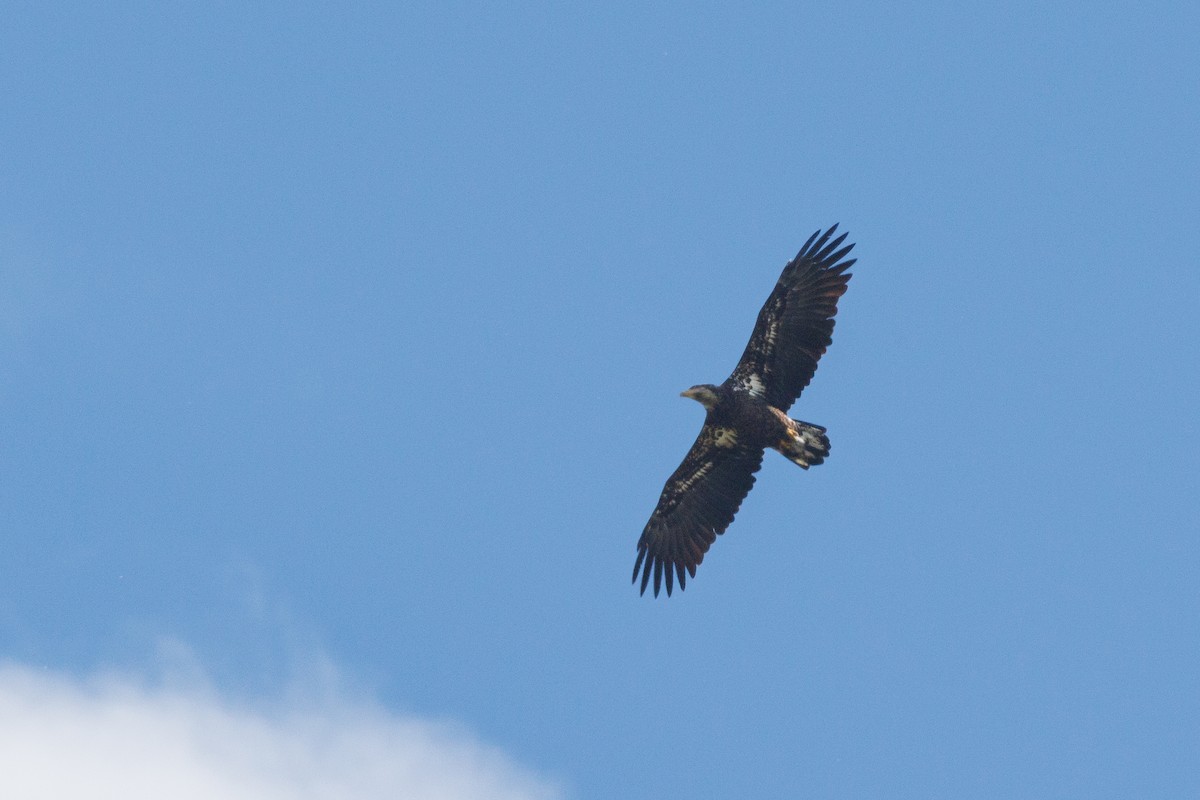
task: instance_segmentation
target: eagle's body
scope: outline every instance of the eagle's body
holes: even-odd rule
[[[785,413],[814,375],[818,360],[830,343],[838,299],[846,291],[852,259],[841,261],[854,245],[839,248],[847,234],[830,241],[836,225],[823,234],[815,233],[787,266],[762,309],[744,354],[729,378],[721,385],[701,384],[682,393],[706,406],[706,422],[684,461],[667,482],[657,506],[639,539],[633,578],[636,584],[640,572],[643,594],[653,574],[656,597],[665,574],[667,595],[671,594],[675,577],[682,590],[716,537],[725,531],[751,488],[767,447],[775,449],[803,468],[822,463],[830,448],[824,427],[791,419]]]

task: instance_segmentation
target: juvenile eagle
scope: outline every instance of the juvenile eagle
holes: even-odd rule
[[[706,421],[687,456],[666,484],[657,505],[640,538],[632,579],[636,585],[640,571],[643,595],[653,574],[654,594],[658,596],[664,575],[668,597],[676,577],[682,591],[688,575],[692,577],[715,538],[726,530],[753,485],[767,447],[771,447],[804,469],[823,462],[831,447],[823,426],[790,419],[785,413],[812,379],[819,359],[830,344],[838,299],[845,293],[850,275],[846,271],[856,259],[842,260],[854,245],[841,246],[847,233],[831,240],[838,225],[814,233],[784,270],[760,312],[747,347],[730,377],[722,385],[700,384],[680,394],[700,402],[707,410]]]

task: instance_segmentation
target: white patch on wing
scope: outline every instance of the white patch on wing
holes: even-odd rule
[[[752,394],[760,397],[765,394],[765,385],[762,380],[761,376],[756,373],[750,373],[745,380],[745,384],[748,391]]]
[[[688,478],[680,482],[678,490],[680,493],[685,492],[691,488],[696,483],[704,477],[712,468],[712,462],[707,462]]]
[[[714,440],[714,445],[718,447],[729,448],[735,446],[737,442],[737,434],[736,430],[728,428],[718,428]]]
[[[768,326],[766,329],[764,339],[768,344],[773,345],[777,339],[778,327],[778,323],[773,321]]]

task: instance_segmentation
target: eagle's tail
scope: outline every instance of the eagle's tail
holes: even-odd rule
[[[796,420],[790,420],[791,426],[787,436],[779,444],[777,449],[792,462],[807,470],[810,466],[823,463],[830,450],[830,443],[824,427]]]

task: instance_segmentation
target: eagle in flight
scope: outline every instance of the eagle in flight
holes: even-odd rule
[[[700,384],[680,394],[700,402],[707,410],[704,426],[681,465],[667,481],[657,505],[639,539],[632,582],[640,582],[643,595],[653,575],[654,595],[658,596],[664,577],[668,597],[676,578],[682,591],[688,575],[692,577],[715,538],[726,530],[753,485],[767,447],[773,448],[804,469],[823,462],[831,447],[824,427],[788,418],[786,412],[814,376],[818,361],[829,345],[839,298],[846,292],[850,274],[846,272],[856,259],[844,259],[854,244],[842,246],[847,234],[833,238],[837,224],[823,233],[816,231],[786,267],[760,312],[745,352],[728,379],[720,385]]]

